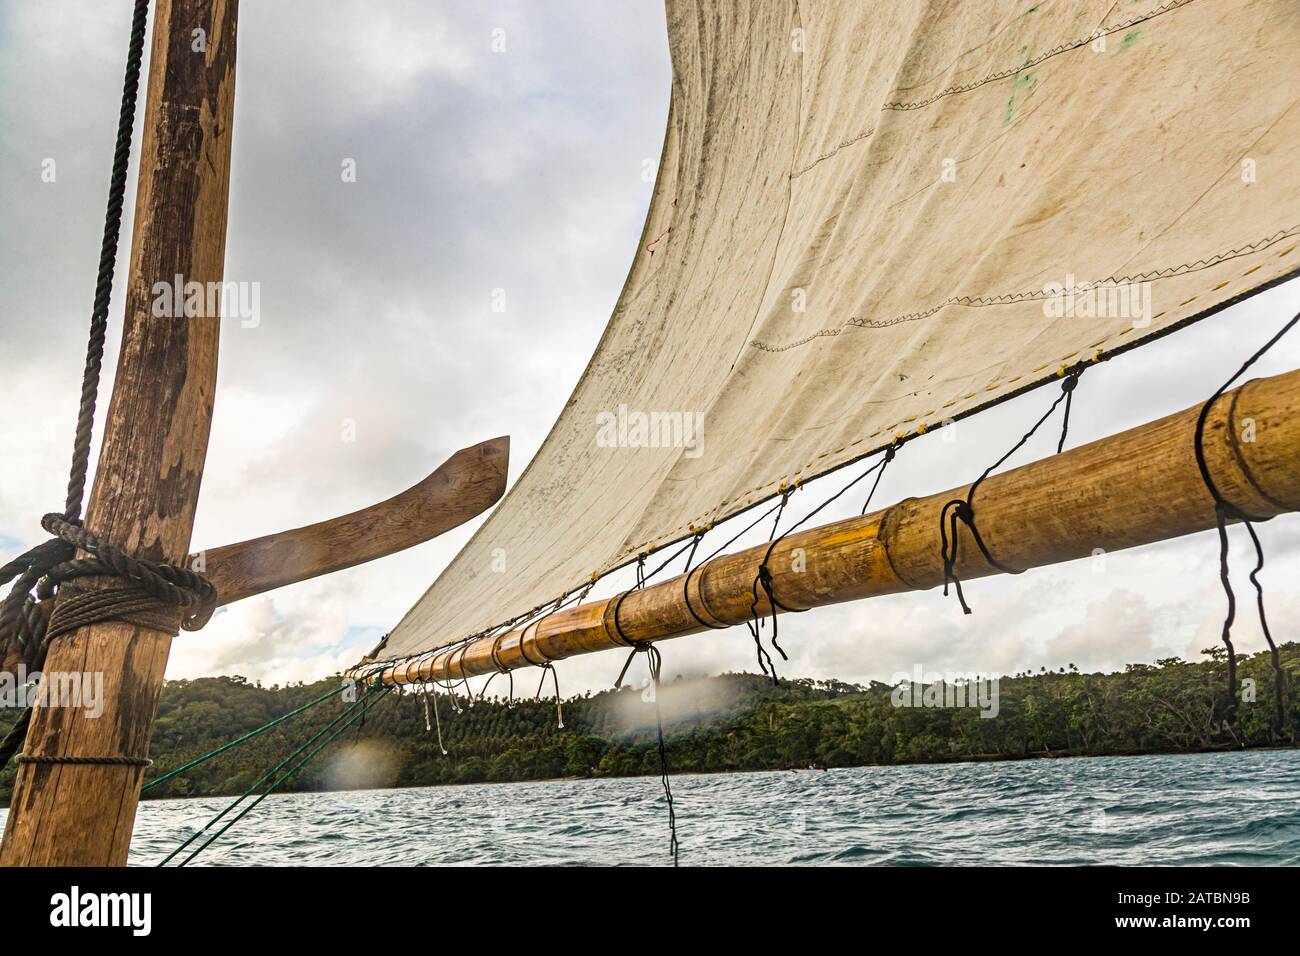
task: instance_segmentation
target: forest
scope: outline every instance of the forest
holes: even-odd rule
[[[668,763],[674,774],[1047,757],[1183,752],[1295,744],[1300,721],[1294,689],[1300,665],[1300,643],[1279,647],[1284,684],[1282,723],[1275,716],[1274,671],[1268,653],[1237,657],[1240,698],[1228,722],[1225,652],[1209,648],[1199,663],[1170,658],[1112,673],[1081,673],[1073,665],[1001,677],[996,717],[984,717],[977,706],[897,706],[904,696],[886,684],[857,685],[810,679],[771,680],[754,674],[666,678],[657,692],[646,683],[563,700],[561,729],[555,699],[535,700],[526,693],[507,700],[504,676],[494,680],[488,699],[411,691],[391,693],[279,789],[286,791],[414,786],[660,773],[656,710],[663,722]],[[308,684],[264,687],[236,676],[167,681],[161,697],[146,780],[155,779],[339,687],[339,677]],[[146,791],[146,798],[242,794],[347,706],[342,694]],[[7,804],[14,774],[13,764],[0,773],[0,798]],[[0,709],[0,734],[12,724],[19,712]],[[943,700],[938,692],[912,697],[914,703]]]

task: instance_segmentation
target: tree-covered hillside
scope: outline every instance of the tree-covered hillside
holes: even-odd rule
[[[1294,743],[1300,724],[1294,689],[1300,666],[1300,644],[1281,648],[1290,688],[1282,731],[1273,729],[1273,674],[1267,654],[1238,658],[1240,679],[1248,690],[1232,726],[1221,725],[1225,676],[1222,651],[1197,664],[1169,659],[1111,674],[1084,674],[1068,668],[1001,678],[996,718],[984,718],[977,707],[899,707],[889,686],[860,687],[831,681],[783,680],[779,687],[757,675],[730,674],[712,678],[667,680],[659,695],[672,771],[704,772],[1050,756],[1183,751]],[[391,694],[282,789],[408,786],[557,777],[658,774],[655,711],[649,690],[633,687],[565,700],[563,729],[558,728],[555,701],[489,699],[468,707],[463,696],[455,706],[444,692],[436,698],[447,756],[426,724],[426,698],[420,693]],[[153,779],[337,687],[337,680],[284,687],[260,687],[236,676],[168,682],[163,690],[151,752]],[[336,698],[154,788],[147,797],[240,793],[346,706]],[[12,765],[0,775],[0,797],[7,801],[14,771]],[[0,709],[0,733],[13,722],[17,711]]]

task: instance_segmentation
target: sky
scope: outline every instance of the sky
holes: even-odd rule
[[[258,321],[224,321],[215,416],[193,541],[198,550],[313,522],[371,504],[414,484],[457,449],[503,433],[512,436],[511,480],[524,468],[568,397],[610,316],[643,227],[667,116],[670,75],[662,2],[331,2],[243,3],[240,20],[226,279],[258,283]],[[0,446],[0,554],[13,555],[40,540],[39,517],[62,504],[129,26],[130,3],[0,0]],[[1072,663],[1084,670],[1112,670],[1173,655],[1192,660],[1217,641],[1224,608],[1215,535],[1210,533],[967,586],[970,616],[932,590],[783,617],[784,675],[866,681],[914,670],[1015,672]],[[476,521],[398,556],[230,605],[204,629],[174,642],[168,677],[237,674],[269,684],[320,678],[355,663],[414,603],[478,525]],[[1201,402],[1300,307],[1300,283],[1293,282],[1087,373],[1074,398],[1070,445],[1101,437]],[[924,435],[892,464],[874,500],[879,506],[968,482],[1017,440],[1054,397],[1039,390],[961,424],[956,442]],[[1300,518],[1285,516],[1262,525],[1274,634],[1286,641],[1300,615]],[[665,676],[757,669],[748,633],[737,629],[663,644]],[[569,660],[558,668],[564,694],[609,687],[623,662],[618,651]],[[1261,376],[1300,367],[1300,332],[1257,365]],[[1241,652],[1263,649],[1262,635],[1248,613],[1234,633]],[[1233,534],[1240,589],[1248,588],[1249,543],[1240,529]],[[1056,434],[1047,426],[1013,463],[1050,454]],[[790,501],[796,517],[827,496],[809,489]],[[113,336],[102,394],[100,428],[117,351]],[[812,486],[829,493],[857,472],[851,470]],[[119,275],[126,269],[130,221],[124,223]],[[1139,481],[1115,494],[1150,494]],[[628,585],[616,574],[597,594]],[[111,314],[121,328],[121,284]],[[849,499],[826,520],[856,511]]]

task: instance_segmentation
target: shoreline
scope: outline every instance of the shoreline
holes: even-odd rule
[[[670,773],[671,779],[736,774],[759,774],[818,773],[845,770],[946,766],[956,764],[978,764],[1059,759],[1125,759],[1164,756],[1175,757],[1211,754],[1251,753],[1265,751],[1300,751],[1300,743],[1176,750],[1152,750],[1115,753],[1042,753],[1023,755],[971,755],[940,760],[888,763],[869,763],[822,768],[804,767],[705,770]],[[635,779],[658,780],[657,774],[608,774],[602,775],[541,777],[515,780],[437,783],[339,789],[318,789],[276,792],[265,799],[308,795],[400,791],[418,789],[513,786],[562,782],[590,782]],[[164,796],[142,799],[141,804],[210,799],[232,799],[238,794],[207,794],[191,796]],[[0,810],[8,810],[7,802]]]

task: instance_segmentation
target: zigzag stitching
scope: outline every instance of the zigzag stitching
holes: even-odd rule
[[[781,352],[801,346],[819,337],[837,336],[847,327],[880,329],[927,318],[950,306],[982,307],[1045,299],[1050,295],[1038,289],[991,296],[953,296],[924,311],[903,314],[886,320],[872,320],[855,316],[848,319],[842,326],[823,329],[789,343],[776,346],[756,339],[750,342],[751,346],[766,352]],[[1300,232],[1300,223],[1246,245],[1187,263],[1118,277],[1112,276],[1090,284],[1095,285],[1121,285],[1172,277],[1210,267],[1233,258],[1259,251]]]

